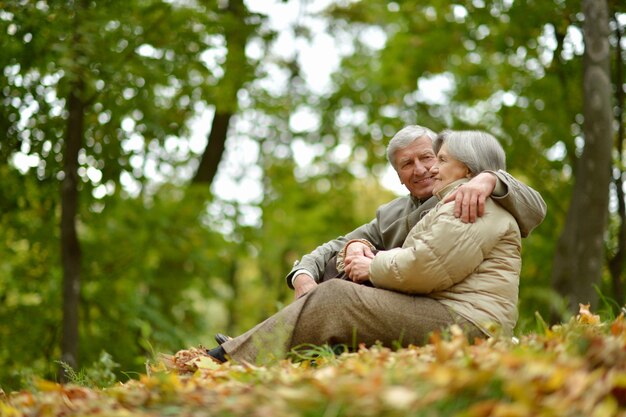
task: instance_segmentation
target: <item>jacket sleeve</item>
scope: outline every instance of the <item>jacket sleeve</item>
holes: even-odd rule
[[[505,171],[500,170],[496,172],[492,172],[505,186],[506,190],[503,196],[493,196],[491,197],[510,213],[516,220],[519,226],[522,237],[527,237],[533,229],[537,227],[544,219],[546,215],[546,203],[538,192],[516,179]]]
[[[431,211],[423,221],[424,225],[420,224],[410,233],[404,246],[400,248],[378,252],[370,266],[370,280],[377,287],[405,293],[424,294],[445,290],[460,282],[472,273],[483,261],[485,257],[497,242],[502,231],[498,230],[499,226],[489,222],[484,216],[475,223],[463,223],[453,215],[453,202]]]
[[[319,282],[324,272],[326,264],[343,248],[348,241],[356,239],[364,239],[370,242],[375,246],[379,247],[382,246],[382,236],[378,222],[378,214],[377,217],[368,223],[361,226],[344,236],[342,236],[318,246],[315,250],[301,258],[286,277],[287,283],[290,288],[293,288],[292,279],[298,271],[303,269],[307,271],[312,275],[316,282]]]

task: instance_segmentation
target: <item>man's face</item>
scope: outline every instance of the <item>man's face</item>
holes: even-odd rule
[[[396,169],[401,182],[409,191],[415,197],[421,199],[432,197],[432,190],[434,182],[432,175],[429,171],[436,161],[436,157],[432,147],[432,141],[427,137],[421,137],[405,148],[397,151],[395,155]]]

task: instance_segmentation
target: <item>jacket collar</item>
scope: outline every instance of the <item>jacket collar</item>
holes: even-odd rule
[[[457,180],[449,184],[434,195],[440,200],[443,200],[445,196],[452,192],[453,191],[461,185],[468,182],[470,180],[467,178],[464,178]]]
[[[420,199],[410,194],[409,195],[409,196],[417,209],[419,207],[431,198],[433,197],[428,197]]]

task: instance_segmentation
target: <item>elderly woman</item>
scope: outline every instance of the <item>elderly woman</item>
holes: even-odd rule
[[[217,361],[231,360],[254,362],[269,357],[281,357],[288,351],[300,345],[342,344],[352,348],[362,343],[369,345],[379,342],[387,346],[393,346],[425,343],[430,333],[457,324],[472,338],[490,335],[495,328],[510,334],[516,322],[519,275],[521,266],[521,237],[517,222],[506,210],[488,199],[485,204],[485,214],[474,223],[464,223],[454,216],[454,204],[441,202],[412,229],[401,248],[378,252],[370,261],[368,278],[375,287],[357,285],[348,281],[335,279],[322,283],[309,293],[242,335],[226,341],[207,353]],[[474,131],[447,131],[437,137],[434,144],[438,160],[431,170],[436,182],[434,192],[440,200],[457,187],[482,171],[505,169],[505,155],[497,140],[487,133]],[[338,268],[344,267],[339,256]],[[343,251],[353,242],[349,241]]]

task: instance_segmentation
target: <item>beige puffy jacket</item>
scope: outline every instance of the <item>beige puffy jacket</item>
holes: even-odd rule
[[[377,253],[371,264],[369,271],[371,281],[377,287],[405,293],[427,295],[439,301],[481,328],[488,334],[492,334],[495,324],[505,334],[511,334],[519,315],[517,309],[519,278],[521,267],[521,234],[517,223],[512,215],[489,198],[485,203],[485,214],[474,223],[464,223],[454,216],[454,202],[446,204],[440,203],[432,210],[411,230],[402,247]],[[466,180],[460,180],[447,187],[436,197],[442,198]]]

